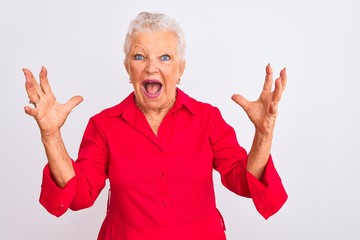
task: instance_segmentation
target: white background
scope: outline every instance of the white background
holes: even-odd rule
[[[232,93],[240,93],[250,99],[256,100],[262,87],[266,64],[270,62],[277,74],[286,65],[288,72],[288,85],[281,102],[272,154],[289,196],[287,203],[277,214],[266,221],[256,211],[251,200],[239,197],[224,189],[219,180],[218,173],[214,174],[218,206],[226,221],[228,239],[275,239],[279,240],[314,239],[359,239],[360,232],[358,216],[360,212],[359,165],[359,104],[360,18],[358,1],[344,0],[259,1],[221,0],[193,1],[152,1],[148,0],[128,1],[13,0],[9,1],[0,0],[0,78],[1,82],[0,107],[1,111],[0,142],[1,160],[0,239],[95,239],[105,214],[107,194],[104,190],[92,208],[76,212],[69,211],[60,218],[52,217],[38,202],[42,172],[46,160],[35,121],[22,112],[28,100],[24,87],[25,81],[20,68],[29,68],[37,75],[42,65],[47,66],[53,90],[60,101],[66,101],[75,94],[84,95],[85,101],[73,111],[63,129],[63,136],[70,155],[75,158],[84,129],[90,116],[121,101],[132,90],[122,63],[123,59],[122,44],[129,21],[142,10],[163,12],[177,19],[184,29],[187,40],[187,66],[182,81],[181,89],[197,99],[208,102],[220,108],[225,119],[236,129],[240,143],[248,150],[252,142],[253,127],[240,107],[230,100]]]

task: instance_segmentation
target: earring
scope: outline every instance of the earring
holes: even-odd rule
[[[177,82],[177,84],[181,84],[181,79],[179,78]]]

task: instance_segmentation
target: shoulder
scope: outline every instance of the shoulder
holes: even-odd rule
[[[115,105],[104,109],[98,113],[93,116],[92,118],[108,118],[121,116],[124,112],[135,107],[135,104],[133,100],[134,98],[134,93],[131,93],[124,99],[119,103]]]
[[[215,112],[219,112],[219,109],[211,104],[206,102],[200,101],[192,97],[191,97],[179,89],[178,88],[178,93],[179,101],[190,111],[195,115],[199,115],[210,114]]]
[[[209,103],[197,100],[189,96],[189,103],[192,107],[195,117],[203,127],[208,129],[209,135],[213,142],[215,142],[225,136],[235,135],[235,131],[225,120],[220,112],[219,108]]]

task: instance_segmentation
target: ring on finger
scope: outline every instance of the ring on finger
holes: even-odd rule
[[[35,101],[29,100],[29,104],[35,105],[33,106],[36,108],[38,103],[40,102],[40,97],[39,99]]]

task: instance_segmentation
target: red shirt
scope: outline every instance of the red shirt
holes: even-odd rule
[[[224,240],[225,236],[222,218],[216,207],[213,183],[213,169],[217,170],[225,187],[239,195],[252,198],[256,208],[263,217],[267,218],[278,211],[288,198],[270,156],[262,182],[246,171],[247,153],[237,142],[235,131],[223,119],[218,109],[208,104],[196,101],[178,89],[176,103],[163,120],[156,136],[151,129],[144,115],[135,104],[133,93],[116,106],[105,110],[91,118],[85,131],[80,147],[78,159],[73,163],[76,175],[63,189],[57,187],[50,176],[49,168],[45,167],[40,200],[41,204],[52,214],[60,217],[67,209],[78,210],[91,206],[105,185],[105,181],[109,178],[111,193],[109,197],[108,212],[100,231],[98,239],[118,240],[133,240],[190,239]]]

